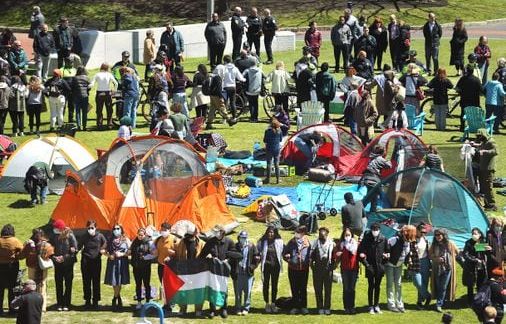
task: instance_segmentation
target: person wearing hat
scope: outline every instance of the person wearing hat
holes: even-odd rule
[[[8,305],[14,309],[16,308],[18,309],[17,313],[16,324],[41,324],[43,298],[41,294],[36,291],[36,285],[35,281],[29,279],[23,283],[23,290],[22,294],[17,297]]]
[[[171,225],[167,222],[163,222],[160,226],[160,236],[155,240],[154,245],[153,255],[157,256],[158,265],[157,272],[160,283],[163,284],[163,273],[164,267],[166,262],[170,261],[174,257],[175,253],[174,249],[177,242],[177,238],[170,233]],[[171,312],[171,306],[169,301],[165,300],[165,304],[163,307],[165,312]]]
[[[97,86],[95,100],[96,105],[97,123],[97,127],[101,129],[104,121],[103,112],[103,108],[105,104],[106,110],[106,119],[107,127],[110,128],[112,127],[112,118],[113,114],[112,99],[112,94],[118,87],[118,83],[114,77],[109,70],[109,65],[106,63],[102,63],[99,72],[95,74],[90,83],[89,88],[92,89],[96,83]]]
[[[328,227],[320,227],[318,233],[318,238],[311,243],[310,264],[313,274],[313,283],[318,311],[319,315],[331,315],[331,303],[333,270],[336,268],[337,264],[335,254],[336,245],[331,238],[328,237],[329,231]]]
[[[416,94],[420,91],[420,87],[424,86],[428,81],[420,74],[420,70],[418,66],[414,63],[409,63],[407,68],[407,72],[401,76],[399,80],[406,89],[405,104],[407,104],[415,106],[417,116],[420,112],[420,103],[421,97]]]
[[[467,300],[470,305],[472,304],[474,296],[474,286],[479,291],[483,284],[485,284],[487,276],[487,261],[489,252],[493,249],[487,245],[485,251],[482,250],[476,251],[476,244],[482,244],[486,242],[486,238],[480,229],[475,227],[471,232],[471,238],[465,242],[464,251],[463,249],[464,264],[462,278],[463,283],[467,288]]]
[[[50,119],[50,131],[53,131],[56,125],[59,127],[63,127],[64,111],[66,100],[65,94],[71,92],[71,89],[68,83],[62,77],[62,73],[60,69],[53,69],[53,77],[48,80],[44,83],[45,93],[49,97]]]
[[[230,238],[226,237],[226,233],[225,228],[221,225],[215,225],[212,230],[214,236],[207,241],[198,257],[203,258],[211,257],[224,262],[230,265],[230,257],[234,255],[237,250],[236,249],[235,244]],[[227,303],[225,299],[225,303],[222,307],[220,311],[220,316],[224,318],[228,317],[227,307]],[[216,305],[210,302],[210,310],[209,317],[213,318],[217,313]]]
[[[53,32],[53,36],[55,43],[55,47],[57,51],[58,59],[58,68],[62,68],[64,64],[64,59],[69,57],[71,53],[71,50],[73,46],[73,39],[68,19],[65,17],[61,17],[59,21],[59,25],[55,28]]]
[[[120,120],[120,128],[119,126],[117,137],[129,141],[132,135],[131,122],[131,118],[128,116],[123,116]]]
[[[72,284],[74,276],[74,263],[77,261],[76,256],[78,249],[78,243],[73,233],[70,228],[66,226],[65,222],[61,219],[58,219],[53,222],[53,234],[50,238],[50,242],[54,249],[54,253],[51,258],[54,264],[54,270],[56,291],[57,311],[68,311],[71,305],[72,289]]]
[[[485,210],[489,210],[496,211],[497,209],[492,184],[495,174],[496,164],[499,152],[499,148],[495,141],[488,133],[486,129],[481,128],[477,130],[476,136],[478,143],[473,145],[477,148],[477,154],[479,154],[479,177],[480,191],[484,198],[484,206]]]
[[[232,259],[231,270],[231,276],[233,281],[235,300],[235,309],[237,315],[247,315],[250,310],[251,304],[251,296],[254,280],[254,271],[260,263],[260,254],[256,246],[252,241],[248,240],[248,233],[243,230],[238,235],[238,241],[235,245],[235,250],[241,254],[239,258]]]
[[[121,68],[126,67],[130,68],[134,72],[137,77],[138,73],[138,72],[135,66],[130,60],[130,52],[128,51],[123,51],[121,54],[121,61],[116,62],[111,69],[114,76],[119,85],[118,90],[122,89],[121,79],[122,80]]]
[[[358,250],[360,260],[365,266],[366,272],[366,276],[368,280],[368,298],[369,314],[382,314],[381,310],[379,306],[379,299],[382,279],[385,273],[385,267],[384,263],[387,246],[387,239],[380,232],[380,223],[373,223],[368,231],[366,231],[360,244]]]
[[[455,301],[457,280],[456,276],[457,268],[456,257],[459,251],[455,244],[449,239],[447,230],[442,228],[434,230],[434,239],[429,250],[429,255],[432,261],[431,288],[432,296],[436,301],[436,311],[441,312],[446,300],[451,301]]]

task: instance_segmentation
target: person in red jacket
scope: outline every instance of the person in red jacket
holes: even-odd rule
[[[358,269],[359,267],[357,254],[358,246],[358,242],[354,237],[350,228],[344,228],[341,237],[336,256],[340,259],[342,279],[343,281],[343,301],[345,314],[356,314],[355,305],[355,288],[358,275]]]

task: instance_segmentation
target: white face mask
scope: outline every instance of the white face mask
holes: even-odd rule
[[[94,236],[96,232],[96,229],[88,229],[88,232],[90,236]]]
[[[239,243],[242,245],[246,245],[247,241],[247,238],[239,238]]]
[[[113,235],[117,237],[121,235],[121,230],[116,229],[114,230],[113,231]]]
[[[294,237],[298,240],[303,238],[301,237],[303,237],[301,233],[295,233]]]
[[[498,233],[502,232],[502,227],[500,226],[495,226],[494,229],[496,233]]]
[[[480,235],[478,234],[474,234],[473,233],[472,238],[474,241],[479,241],[480,237]]]
[[[371,231],[371,232],[373,236],[374,237],[378,237],[380,232],[379,230],[373,230],[375,231]]]
[[[345,238],[344,238],[346,242],[350,242],[351,240],[351,236],[345,236]]]
[[[147,228],[146,229],[146,234],[147,236],[152,237],[153,235],[153,229],[149,227]]]
[[[58,229],[54,228],[53,230],[54,234],[58,234],[57,235],[61,233],[62,232]]]
[[[165,238],[167,238],[169,236],[169,232],[168,230],[164,230],[160,232],[161,236]]]

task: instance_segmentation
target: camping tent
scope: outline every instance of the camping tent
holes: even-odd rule
[[[364,205],[368,204],[372,195],[379,195],[378,205],[382,207],[376,213],[369,213],[368,218],[369,226],[374,222],[381,222],[390,219],[399,224],[418,224],[422,222],[429,224],[434,228],[446,228],[452,240],[461,248],[470,237],[472,228],[476,227],[485,232],[488,226],[488,221],[482,209],[471,193],[456,179],[446,173],[427,168],[419,167],[403,170],[387,177],[372,190],[364,199]],[[392,236],[395,232],[391,227],[381,226],[382,232],[388,236]]]
[[[307,158],[297,147],[295,143],[296,139],[301,135],[311,133],[316,131],[322,133],[326,140],[324,144],[319,147],[317,154],[317,158],[322,159],[333,165],[338,173],[343,169],[348,169],[350,166],[343,164],[341,158],[358,154],[362,151],[363,147],[359,139],[344,129],[332,123],[322,123],[324,124],[313,125],[303,128],[291,136],[286,142],[281,152],[281,159],[286,163],[293,165],[297,165],[304,164]]]
[[[67,170],[74,171],[79,171],[95,161],[94,156],[76,139],[68,136],[64,136],[50,135],[50,136],[31,139],[25,142],[14,152],[7,159],[0,175],[0,192],[25,192],[24,185],[25,174],[32,165],[37,162],[44,162],[50,166],[55,175],[53,180],[49,181],[49,190],[54,193],[61,194],[65,187],[65,175]]]
[[[135,236],[138,228],[152,225],[158,228],[162,222],[167,221],[172,224],[181,219],[189,220],[196,225],[201,232],[205,234],[211,230],[214,225],[221,224],[229,231],[238,225],[225,203],[226,195],[221,175],[209,174],[205,167],[205,161],[187,142],[156,136],[133,137],[129,142],[119,139],[113,142],[109,150],[94,163],[77,173],[69,173],[65,191],[52,215],[52,219],[63,219],[72,229],[84,229],[88,219],[95,219],[99,229],[110,230],[115,223],[122,224],[128,236]]]
[[[382,176],[386,176],[400,170],[418,166],[425,156],[427,151],[427,147],[419,137],[407,129],[399,130],[387,129],[371,141],[360,154],[353,156],[346,156],[342,158],[342,164],[349,167],[342,170],[341,176],[361,176],[367,167],[369,162],[371,153],[376,145],[380,145],[384,147],[386,152],[386,158],[391,161],[393,166],[391,170],[386,170]]]

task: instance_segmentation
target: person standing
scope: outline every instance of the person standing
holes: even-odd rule
[[[246,35],[248,44],[251,51],[255,46],[255,51],[257,56],[260,57],[261,50],[260,45],[260,39],[262,35],[262,18],[258,15],[258,11],[256,7],[252,7],[250,15],[246,19],[247,30]]]
[[[409,56],[411,45],[411,27],[402,20],[399,20],[400,39],[399,44],[399,53],[398,57],[399,61],[398,66],[399,64],[400,70],[401,72]]]
[[[358,251],[361,262],[365,265],[366,271],[366,276],[368,280],[368,298],[369,314],[380,314],[382,313],[379,306],[379,300],[381,284],[382,279],[385,273],[385,267],[384,263],[385,257],[387,240],[380,232],[380,223],[375,223],[371,225],[370,231],[366,231],[359,246]]]
[[[14,299],[14,288],[16,283],[19,269],[19,260],[25,257],[22,253],[23,249],[23,245],[21,241],[15,237],[15,229],[11,224],[7,224],[2,227],[0,234],[1,235],[0,240],[0,314],[3,314],[3,309],[4,293],[6,289],[8,292],[8,296],[9,314],[14,314],[16,309],[11,306],[11,304]]]
[[[309,239],[307,235],[307,231],[305,226],[300,226],[295,229],[294,236],[285,246],[283,250],[283,258],[288,264],[288,275],[292,297],[292,303],[293,307],[290,312],[291,315],[295,315],[299,312],[306,316],[309,312],[307,308],[307,286],[309,270],[311,246]]]
[[[256,65],[244,71],[243,75],[246,81],[246,87],[245,91],[249,105],[250,111],[250,122],[257,123],[258,121],[258,104],[259,96],[262,92],[264,85],[264,81],[265,77],[263,73],[260,65]]]
[[[280,181],[279,164],[280,147],[283,137],[281,129],[281,125],[277,119],[272,118],[270,127],[265,130],[263,141],[265,145],[267,165],[267,176],[262,183],[269,184],[270,182],[272,163],[274,163],[274,167],[276,179],[276,184],[279,184]]]
[[[172,63],[170,66],[170,71],[173,72],[175,66],[180,66],[183,57],[184,49],[184,40],[182,34],[174,28],[172,22],[168,22],[166,25],[166,31],[163,32],[160,39],[160,45],[166,45],[167,47],[166,53],[168,59],[172,61]]]
[[[488,256],[486,265],[488,277],[492,277],[492,273],[493,269],[498,268],[502,268],[504,263],[503,258],[505,250],[504,247],[504,242],[506,242],[503,232],[504,228],[504,224],[501,218],[493,217],[491,220],[489,228],[486,234],[486,240],[491,248],[490,253]]]
[[[416,240],[410,242],[410,251],[407,257],[407,265],[408,271],[410,271],[413,279],[413,283],[418,292],[417,307],[420,310],[429,305],[431,300],[431,295],[428,291],[428,287],[430,275],[430,267],[431,265],[430,256],[428,252],[429,248],[429,243],[426,237],[427,230],[425,223],[420,223],[416,228]]]
[[[53,131],[56,124],[60,127],[63,126],[63,117],[64,109],[66,101],[65,97],[65,93],[69,93],[71,90],[69,85],[66,81],[62,79],[62,73],[60,69],[54,69],[53,72],[53,77],[45,82],[44,86],[46,92],[49,97],[50,117],[50,131]]]
[[[4,134],[4,130],[6,118],[8,113],[8,109],[10,94],[11,92],[9,79],[4,75],[1,75],[0,78],[0,134],[2,135]]]
[[[53,222],[53,234],[49,241],[54,248],[54,253],[51,258],[52,258],[54,265],[55,284],[56,288],[57,310],[60,311],[68,311],[71,305],[72,289],[72,284],[74,276],[74,264],[76,261],[76,253],[78,248],[78,244],[76,239],[70,228],[66,226],[63,220],[58,219]]]
[[[354,46],[355,58],[360,51],[365,51],[367,59],[371,62],[372,68],[374,71],[374,66],[376,49],[377,45],[375,37],[370,34],[369,26],[364,26],[362,35],[355,41]]]
[[[458,81],[455,87],[461,98],[460,103],[461,112],[460,119],[460,131],[463,132],[465,125],[464,117],[465,111],[465,107],[471,106],[476,107],[480,107],[480,97],[482,89],[481,85],[481,81],[478,77],[474,75],[474,65],[468,64],[465,69],[464,74]]]
[[[206,130],[216,129],[212,125],[217,110],[224,120],[231,126],[237,123],[237,120],[229,116],[228,115],[226,110],[225,101],[223,97],[223,81],[222,77],[218,73],[214,73],[210,78],[208,89],[210,98],[210,107],[206,122]],[[204,91],[205,82],[203,85],[203,93]]]
[[[421,99],[417,93],[419,93],[420,87],[424,86],[428,82],[420,73],[418,66],[414,63],[409,63],[408,66],[407,73],[402,75],[399,80],[406,89],[405,104],[409,104],[415,106],[416,114],[420,114],[420,103]]]
[[[436,75],[427,85],[427,87],[433,89],[433,109],[435,113],[435,118],[436,130],[440,130],[442,131],[446,130],[446,119],[448,111],[448,90],[453,88],[453,84],[447,76],[446,70],[443,68],[438,68]]]
[[[321,66],[321,71],[318,72],[315,77],[315,85],[318,101],[322,102],[325,110],[324,117],[324,122],[330,122],[330,102],[334,99],[336,92],[337,87],[337,83],[334,77],[328,72],[329,68],[329,64],[325,61]]]
[[[197,68],[197,72],[195,74],[193,78],[193,88],[190,101],[190,109],[195,108],[196,113],[196,117],[202,117],[206,118],[207,116],[208,106],[210,102],[210,98],[202,93],[202,88],[204,81],[209,78],[209,74],[205,65],[200,63]]]
[[[224,65],[222,77],[223,79],[223,89],[226,93],[227,100],[229,105],[229,109],[231,110],[232,116],[235,120],[236,116],[236,82],[247,82],[243,75],[233,63],[230,55],[226,55],[223,57]],[[221,73],[217,69],[215,72]]]
[[[450,65],[454,65],[457,71],[457,76],[461,76],[464,71],[464,62],[465,44],[468,39],[468,35],[462,19],[457,18],[454,25],[452,37],[450,41],[451,52],[450,59]]]
[[[477,155],[479,153],[479,178],[480,190],[484,197],[484,206],[485,210],[489,210],[496,211],[497,209],[491,181],[495,178],[495,173],[497,157],[499,152],[498,147],[495,141],[488,133],[486,129],[481,128],[477,130],[476,136],[479,143]]]
[[[95,98],[97,119],[97,127],[101,130],[103,123],[103,108],[105,104],[106,110],[107,125],[110,129],[112,126],[113,109],[112,104],[112,92],[118,88],[118,83],[114,77],[109,71],[109,66],[107,63],[103,63],[100,68],[100,72],[96,73],[91,81],[89,87],[91,89],[97,84],[96,94]]]
[[[153,253],[157,258],[158,263],[157,274],[160,282],[163,286],[163,273],[165,264],[170,261],[175,254],[175,244],[177,243],[176,239],[170,232],[171,225],[167,222],[163,222],[160,227],[160,236],[154,241],[155,249]],[[163,308],[165,312],[171,312],[171,307],[167,299]]]
[[[362,92],[361,100],[360,101],[353,111],[354,115],[354,121],[356,122],[358,135],[365,147],[369,143],[374,136],[374,125],[378,117],[378,113],[371,98],[371,94],[367,89]]]
[[[64,59],[69,58],[73,44],[73,39],[68,19],[66,17],[62,17],[59,21],[59,25],[54,29],[53,33],[53,37],[58,56],[58,68],[62,68],[64,64]]]
[[[205,32],[205,37],[208,44],[211,70],[215,69],[216,65],[222,64],[223,53],[225,48],[227,39],[226,30],[223,24],[220,22],[218,13],[213,13],[211,22],[206,25]]]
[[[41,31],[34,36],[33,49],[36,57],[35,57],[37,69],[37,76],[44,81],[48,78],[48,71],[50,59],[50,54],[54,51],[55,47],[55,43],[52,34],[48,33],[48,26],[44,23],[39,30]]]
[[[423,27],[423,33],[425,41],[425,54],[426,64],[428,71],[429,76],[432,72],[431,67],[431,58],[433,61],[434,67],[434,71],[438,71],[439,67],[439,60],[438,62],[439,52],[440,40],[442,36],[442,28],[440,24],[436,21],[436,15],[431,11],[428,15],[428,20]]]
[[[486,101],[485,99],[486,107],[486,118],[492,117],[492,113],[496,118],[493,127],[493,132],[497,134],[499,131],[499,127],[503,119],[504,111],[504,101],[506,94],[503,84],[499,80],[500,75],[496,72],[494,72],[491,81],[487,81],[483,87],[485,93]]]
[[[152,30],[148,30],[147,32],[146,30],[146,37],[144,40],[143,59],[143,63],[144,63],[146,67],[145,69],[144,80],[147,81],[149,80],[149,75],[151,71],[151,64],[154,60],[156,57],[156,42],[154,38],[154,33]],[[163,37],[163,34],[167,32],[166,30],[162,35]]]
[[[189,112],[188,105],[186,97],[186,88],[193,86],[192,82],[184,72],[183,66],[177,66],[174,70],[171,80],[172,80],[172,98],[174,104],[180,104],[182,109],[182,113],[189,118]]]
[[[26,74],[28,66],[28,59],[20,41],[19,40],[15,40],[9,52],[8,59],[8,63],[9,61],[11,75],[21,77],[24,83],[26,84]]]
[[[434,240],[431,245],[429,252],[432,262],[432,268],[431,287],[433,297],[436,299],[436,310],[441,313],[445,302],[445,300],[454,301],[456,297],[456,286],[457,280],[456,276],[457,268],[456,257],[459,251],[455,244],[448,238],[447,230],[442,228],[434,230]]]
[[[343,303],[345,314],[349,314],[353,315],[356,314],[355,305],[355,288],[358,275],[358,243],[354,238],[350,228],[344,228],[338,246],[337,256],[340,261],[343,284]]]
[[[264,17],[262,21],[262,31],[264,38],[264,43],[265,49],[267,56],[267,60],[264,64],[272,64],[273,62],[272,44],[275,34],[278,29],[278,26],[275,18],[271,14],[271,10],[266,8],[264,11]]]
[[[370,156],[370,160],[361,180],[366,187],[369,194],[380,180],[381,182],[381,173],[384,169],[388,169],[392,168],[392,163],[386,160],[383,156],[385,153],[385,148],[380,145],[376,145],[373,150]],[[377,204],[378,196],[374,194],[370,199],[370,205],[371,203],[370,212],[377,212]]]
[[[462,282],[467,288],[467,300],[470,306],[472,305],[474,294],[474,289],[475,285],[478,292],[481,287],[485,284],[488,276],[487,271],[487,261],[489,257],[487,254],[493,249],[490,246],[486,245],[485,251],[481,250],[477,251],[476,244],[481,244],[485,243],[486,238],[480,229],[475,227],[471,231],[471,238],[465,242],[464,251],[463,249],[464,264],[462,276]]]
[[[485,36],[480,36],[479,40],[479,44],[474,48],[474,53],[477,57],[477,64],[481,74],[482,78],[482,84],[485,84],[487,82],[488,70],[491,56],[492,56],[490,47],[488,45],[488,38]]]
[[[24,136],[24,116],[26,109],[26,104],[29,93],[29,91],[19,76],[16,75],[12,77],[12,82],[10,90],[9,107],[9,114],[11,118],[12,124],[12,137],[20,136]]]
[[[343,10],[343,15],[345,19],[345,23],[349,26],[352,33],[352,37],[349,48],[348,49],[348,55],[350,59],[350,62],[353,58],[352,53],[354,46],[355,41],[361,36],[361,27],[359,24],[359,20],[352,14],[352,10],[351,8],[347,8]]]
[[[95,220],[88,220],[86,224],[87,231],[82,240],[78,245],[78,249],[81,250],[81,269],[83,284],[83,294],[85,302],[85,308],[89,309],[93,306],[94,310],[98,308],[98,304],[101,299],[100,286],[100,282],[102,263],[101,255],[106,253],[107,241],[103,234],[97,231],[97,225]]]
[[[130,247],[131,263],[135,281],[136,300],[137,300],[136,310],[140,310],[142,307],[142,289],[144,285],[145,298],[147,304],[151,299],[151,287],[150,283],[151,275],[151,260],[156,257],[150,253],[153,249],[153,243],[150,236],[146,232],[146,228],[139,228],[137,231],[137,236],[133,241]]]
[[[241,17],[242,11],[242,7],[235,7],[234,12],[231,18],[231,26],[233,45],[232,57],[234,61],[239,56],[242,45],[242,41],[244,33],[246,28],[246,24]]]
[[[392,62],[392,66],[397,72],[402,70],[400,54],[401,40],[400,30],[400,26],[395,15],[391,14],[390,17],[390,22],[387,27],[388,31],[388,37],[390,50],[390,54]]]
[[[369,28],[370,30],[370,34],[374,37],[376,41],[376,45],[373,58],[374,56],[373,66],[376,61],[377,70],[381,70],[382,67],[383,54],[386,50],[388,46],[388,35],[387,30],[383,24],[381,17],[376,17],[374,21]]]
[[[9,305],[9,307],[16,308],[18,309],[16,324],[40,324],[42,315],[43,299],[42,295],[36,291],[36,284],[34,280],[29,279],[23,283],[23,289],[22,294],[15,298]]]
[[[318,238],[311,243],[310,266],[313,272],[313,283],[318,311],[319,315],[331,315],[331,301],[333,277],[333,271],[337,266],[335,254],[336,244],[328,237],[329,229],[325,227],[320,227],[318,233]]]
[[[344,200],[346,204],[341,208],[342,224],[342,228],[350,228],[353,234],[360,237],[367,222],[366,213],[362,201],[355,201],[352,192],[348,192],[344,194]]]
[[[28,37],[34,40],[41,30],[43,25],[45,24],[45,18],[41,11],[40,7],[38,6],[34,6],[33,9],[32,14],[30,18],[30,27]]]
[[[138,82],[137,77],[133,70],[128,67],[123,67],[119,70],[122,76],[121,81],[121,88],[123,96],[123,116],[130,116],[132,123],[131,127],[135,130],[136,124],[137,106],[139,98],[139,86]]]
[[[274,70],[267,75],[265,82],[267,83],[272,82],[271,91],[274,97],[275,105],[282,105],[285,112],[289,111],[288,110],[288,94],[290,90],[289,87],[289,82],[291,78],[290,74],[285,70],[285,65],[283,61],[277,61],[275,70]]]
[[[112,305],[113,311],[119,311],[123,306],[121,295],[121,287],[130,283],[130,276],[128,264],[128,254],[130,246],[130,240],[126,237],[122,226],[118,224],[115,224],[112,229],[112,235],[107,243],[106,256],[108,257],[107,262],[104,284],[109,285],[113,287],[113,294]]]
[[[321,32],[317,29],[317,24],[314,20],[309,23],[309,28],[306,30],[304,39],[305,43],[305,44],[309,49],[310,54],[318,61],[318,59],[320,55],[320,50],[322,42],[322,36]]]
[[[336,25],[332,28],[331,33],[331,39],[334,51],[335,67],[335,73],[339,73],[340,63],[340,57],[343,56],[343,69],[347,68],[349,64],[349,49],[353,36],[350,27],[346,24],[344,16],[340,16],[338,21]]]
[[[260,254],[260,263],[262,276],[262,286],[263,296],[265,303],[265,313],[277,313],[278,310],[274,302],[276,301],[277,297],[279,275],[282,270],[282,256],[284,245],[284,243],[276,227],[269,225],[264,234],[257,243],[257,248]],[[271,297],[270,299],[271,303],[269,303],[269,285],[271,289]]]
[[[89,103],[89,96],[90,82],[87,73],[86,69],[82,66],[77,69],[76,76],[72,80],[71,88],[72,90],[72,96],[74,103],[76,114],[76,118],[78,129],[85,131],[87,130],[88,109]]]

